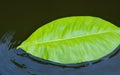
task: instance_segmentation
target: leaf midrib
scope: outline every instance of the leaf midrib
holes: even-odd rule
[[[86,37],[94,35],[101,35],[102,34],[115,32],[120,31],[120,30],[115,30],[117,31],[112,31],[102,32],[98,33],[100,32],[96,33],[90,34],[80,36],[67,38],[54,40],[46,41],[42,42],[34,43],[34,45],[38,44],[42,44],[46,43],[55,42],[67,40],[73,39],[77,38],[75,39],[79,38]],[[24,46],[29,46],[33,44],[29,44],[25,45],[24,43]]]

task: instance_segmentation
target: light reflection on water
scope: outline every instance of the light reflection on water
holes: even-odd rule
[[[29,54],[28,54],[21,49],[16,50],[16,48],[14,48],[14,45],[18,43],[16,42],[11,42],[12,38],[14,38],[13,35],[15,33],[9,33],[7,34],[6,34],[1,38],[0,43],[0,75],[68,75],[66,74],[71,75],[119,75],[120,73],[120,71],[118,71],[120,68],[120,64],[119,66],[120,60],[120,56],[119,49],[120,51],[120,46],[109,55],[99,60],[87,62],[84,63],[72,64],[65,65],[57,63],[52,62],[35,57]]]

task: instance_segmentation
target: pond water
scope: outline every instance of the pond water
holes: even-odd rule
[[[68,75],[66,74],[73,75],[116,75],[120,73],[119,69],[120,57],[120,46],[119,46],[110,54],[100,59],[95,61],[85,62],[86,63],[71,64],[65,65],[52,62],[35,57],[29,54],[28,54],[21,49],[16,50],[13,45],[17,43],[15,42],[11,42],[13,34],[12,33],[8,33],[1,38],[0,43],[0,57],[1,61],[0,66],[0,75]]]

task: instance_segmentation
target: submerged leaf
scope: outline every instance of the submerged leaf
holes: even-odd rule
[[[47,24],[43,26],[38,29],[26,40],[19,46],[17,47],[23,49],[27,52],[35,56],[48,60],[64,64],[77,63],[89,61],[94,60],[101,58],[106,55],[112,52],[120,43],[120,28],[116,26],[111,23],[96,17],[86,16],[72,16],[74,17],[69,17],[58,19]]]

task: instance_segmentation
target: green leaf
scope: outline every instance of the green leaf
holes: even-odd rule
[[[96,17],[86,16],[73,16],[71,17],[67,17],[55,20],[39,28],[26,40],[19,46],[17,47],[23,49],[27,52],[31,54],[40,58],[41,58],[55,62],[61,63],[64,64],[78,63],[83,62],[94,60],[101,58],[112,52],[120,43],[120,28],[116,26],[111,23],[104,20]]]

